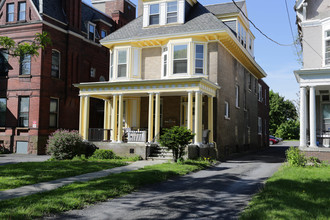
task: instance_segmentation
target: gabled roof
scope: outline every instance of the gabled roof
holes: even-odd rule
[[[62,8],[62,0],[43,0],[43,13],[55,19],[64,23],[68,23],[67,22],[66,16],[63,9]],[[38,11],[40,11],[39,6],[39,0],[32,0],[36,7]]]
[[[224,23],[212,14],[209,10],[199,3],[196,3],[192,8],[189,13],[184,24],[180,24],[171,26],[163,26],[155,27],[143,28],[143,16],[141,16],[126,25],[108,36],[100,41],[104,43],[110,41],[115,41],[119,40],[121,41],[138,39],[147,38],[170,35],[175,35],[206,32],[213,31],[225,30],[229,30]]]
[[[240,12],[239,7],[240,8],[242,9],[243,5],[244,7],[245,1],[237,1],[236,3],[239,8],[238,9],[232,2],[231,2],[219,4],[210,5],[206,5],[205,8],[209,10],[209,11],[215,15],[221,15],[234,13],[238,13]]]

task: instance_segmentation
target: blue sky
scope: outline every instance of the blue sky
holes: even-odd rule
[[[258,63],[265,71],[269,75],[264,79],[273,91],[278,92],[287,99],[294,100],[298,100],[299,86],[295,79],[293,71],[301,68],[301,64],[297,61],[298,59],[295,53],[295,48],[292,46],[286,47],[280,46],[268,40],[263,36],[251,25],[252,31],[256,38],[255,43],[255,58]],[[293,40],[291,33],[285,4],[285,0],[246,0],[248,12],[248,16],[253,23],[267,35],[277,41],[283,44],[291,44]],[[297,34],[297,27],[295,23],[295,13],[293,9],[295,1],[293,0],[287,0],[291,22],[295,37]],[[226,2],[230,2],[230,0],[199,0],[200,3],[204,5],[214,4]],[[137,5],[137,0],[131,0],[131,1]],[[90,0],[85,0],[85,2],[90,2]]]

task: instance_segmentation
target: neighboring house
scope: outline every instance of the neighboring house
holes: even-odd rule
[[[268,86],[259,80],[267,75],[254,59],[254,36],[250,30],[249,23],[241,11],[247,16],[245,1],[237,2],[238,8],[232,3],[203,6],[197,0],[157,1],[145,1],[139,0],[138,18],[100,41],[111,51],[109,81],[103,82],[74,84],[80,89],[80,132],[85,139],[97,141],[91,122],[89,108],[93,106],[90,101],[95,99],[104,100],[104,126],[100,138],[106,140],[111,139],[112,143],[95,143],[102,147],[110,148],[122,154],[137,153],[144,157],[150,156],[145,141],[148,146],[157,144],[157,139],[163,129],[175,126],[184,126],[190,129],[196,134],[189,155],[210,156],[216,156],[223,159],[234,153],[268,147]],[[128,143],[120,144],[127,138]]]
[[[321,150],[321,147],[330,147],[330,12],[329,8],[330,0],[300,0],[296,2],[295,8],[297,15],[297,20],[299,35],[303,51],[303,66],[301,70],[295,71],[295,75],[300,87],[300,147],[304,148],[308,146],[310,149]]]
[[[0,5],[0,35],[10,37],[18,42],[33,40],[35,34],[45,31],[51,36],[52,44],[40,52],[40,57],[23,56],[19,59],[8,57],[4,51],[1,52],[0,61],[0,143],[15,153],[23,153],[44,154],[48,135],[59,128],[70,129],[79,129],[79,102],[78,91],[73,85],[74,83],[108,81],[109,61],[109,50],[99,44],[99,40],[111,33],[124,24],[135,18],[135,13],[129,12],[131,16],[126,16],[124,22],[120,22],[120,19],[115,22],[110,16],[78,0],[1,0]],[[96,101],[91,108],[91,112],[95,115],[91,124],[94,126],[103,121],[103,114],[99,111],[104,107]],[[126,0],[116,0],[116,2],[128,4],[134,12],[135,5]],[[121,10],[120,14],[126,14],[126,10]]]

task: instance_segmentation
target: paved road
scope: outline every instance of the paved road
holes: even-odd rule
[[[39,162],[48,160],[50,157],[51,156],[43,155],[35,155],[17,154],[0,154],[0,165],[12,164],[16,163],[25,162]]]
[[[198,172],[158,184],[147,187],[139,191],[120,198],[111,200],[88,207],[82,210],[74,210],[55,217],[55,219],[121,219],[125,220],[132,219],[231,219],[237,219],[239,215],[253,195],[262,187],[264,181],[276,171],[284,160],[284,152],[287,148],[285,142],[280,145],[271,147],[265,151],[255,154],[248,155],[222,163],[212,168]]]

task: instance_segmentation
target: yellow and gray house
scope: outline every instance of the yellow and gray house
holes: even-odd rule
[[[260,80],[267,75],[254,59],[254,36],[249,28],[245,1],[204,6],[196,0],[139,0],[138,18],[101,40],[101,44],[109,49],[111,53],[110,59],[109,82],[83,83],[74,85],[80,89],[80,125],[79,130],[84,139],[98,142],[98,146],[112,149],[121,154],[137,153],[144,158],[150,156],[146,146],[157,145],[157,138],[164,128],[175,126],[184,126],[196,133],[192,145],[190,156],[214,156],[224,158],[236,152],[261,148],[268,146],[268,117],[261,117],[259,112],[268,109],[268,86]],[[91,118],[89,110],[91,98],[104,100],[104,128],[89,128]],[[102,11],[102,1],[97,0],[98,8]],[[98,130],[102,132],[98,139],[94,137]]]

